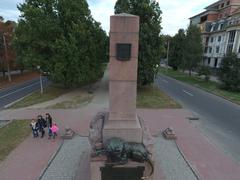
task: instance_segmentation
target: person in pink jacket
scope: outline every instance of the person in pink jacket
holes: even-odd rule
[[[53,134],[53,138],[54,140],[57,135],[57,131],[58,133],[59,128],[58,128],[56,123],[54,123],[51,128],[51,130]]]

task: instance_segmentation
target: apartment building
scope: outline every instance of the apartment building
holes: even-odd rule
[[[202,35],[202,39],[204,47],[203,58],[203,64],[207,65],[214,68],[218,68],[220,66],[222,58],[227,54],[225,53],[232,52],[237,53],[240,59],[240,0],[220,0],[205,8],[205,11],[190,18],[190,25],[196,25],[201,28]]]

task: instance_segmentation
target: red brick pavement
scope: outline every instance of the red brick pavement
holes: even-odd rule
[[[48,140],[46,136],[44,139],[37,138],[33,138],[30,136],[13,151],[10,154],[0,165],[0,180],[37,180],[41,174],[44,168],[47,166],[48,162],[57,150],[60,144],[60,140],[59,135],[57,140]],[[30,119],[40,114],[44,115],[47,111],[52,115],[55,122],[59,125],[60,129],[60,134],[64,133],[64,128],[67,126],[71,128],[76,132],[82,135],[88,135],[89,122],[95,115],[99,109],[91,108],[84,108],[81,110],[44,110],[14,110],[6,112],[1,114],[1,118],[12,119]]]
[[[192,115],[190,112],[181,109],[177,110],[153,110],[139,109],[138,114],[145,119],[146,122],[149,127],[152,134],[154,135],[158,134],[167,127],[172,126],[178,136],[177,143],[186,158],[202,179],[207,180],[237,180],[240,176],[240,167],[229,157],[223,153],[213,145],[209,143],[207,139],[195,128],[190,124],[186,118]],[[50,158],[57,149],[59,140],[55,142],[48,141],[47,139],[33,139],[29,137],[11,153],[8,157],[0,166],[0,180],[13,180],[17,179],[21,180],[36,179],[40,174]],[[62,133],[64,128],[67,126],[73,129],[78,133],[84,135],[88,135],[89,122],[95,115],[99,111],[104,110],[100,108],[92,106],[93,107],[85,107],[79,110],[47,110],[51,114],[58,124]],[[0,114],[1,118],[12,119],[29,119],[38,115],[46,113],[46,110],[29,110],[20,111],[11,111]],[[157,167],[157,169],[159,180],[165,179],[161,170],[161,167]]]
[[[143,117],[146,121],[150,129],[153,134],[159,134],[163,130],[170,126],[174,128],[178,138],[176,142],[188,161],[198,174],[200,177],[200,179],[209,180],[240,180],[240,167],[235,161],[218,149],[205,138],[199,131],[190,124],[186,118],[192,115],[188,111],[180,110],[138,110],[139,115]]]
[[[10,154],[0,165],[0,179],[3,180],[37,180],[46,165],[51,157],[57,149],[59,147],[60,139],[50,140],[49,141],[46,137],[42,139],[38,138],[33,139],[30,135],[29,137],[14,150],[10,153]]]

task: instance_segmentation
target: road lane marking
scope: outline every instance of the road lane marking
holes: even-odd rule
[[[163,79],[162,80],[163,82],[168,83],[169,83],[167,80]]]
[[[6,94],[2,96],[0,96],[0,99],[6,97],[15,93],[23,90],[33,86],[37,84],[39,84],[39,82],[36,82],[32,84],[17,90],[10,93]]]
[[[183,89],[182,91],[192,97],[195,96],[193,94]]]

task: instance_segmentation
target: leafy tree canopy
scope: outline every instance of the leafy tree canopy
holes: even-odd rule
[[[201,37],[201,33],[200,29],[196,26],[190,25],[187,30],[186,36],[185,47],[184,56],[185,61],[183,69],[184,68],[185,68],[189,70],[189,75],[191,75],[192,70],[197,67],[197,65],[201,62],[202,58],[203,49]]]
[[[171,42],[169,56],[169,65],[173,67],[173,69],[177,70],[180,67],[184,64],[184,52],[185,46],[184,48],[186,36],[185,33],[186,32],[182,29],[179,29],[178,33],[173,37]]]
[[[21,12],[21,16],[16,30],[15,45],[17,53],[18,61],[26,66],[35,68],[36,66],[40,65],[42,70],[45,71],[50,72],[50,78],[55,82],[63,84],[65,87],[78,86],[94,81],[102,75],[102,70],[101,63],[107,59],[106,53],[107,51],[107,35],[102,29],[99,23],[93,19],[86,0],[26,0],[24,3],[19,5],[18,8]]]

